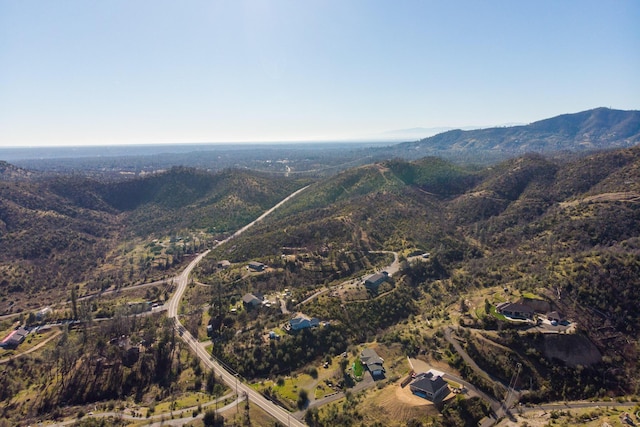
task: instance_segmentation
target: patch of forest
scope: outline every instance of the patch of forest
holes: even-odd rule
[[[205,233],[208,237],[198,239],[200,247],[243,226],[307,182],[294,179],[277,178],[245,171],[229,170],[214,174],[187,168],[175,168],[166,172],[124,181],[99,181],[78,175],[46,177],[29,180],[0,180],[0,313],[14,312],[26,308],[33,309],[66,299],[69,287],[78,285],[98,289],[122,286],[164,276],[183,261],[182,255],[198,249],[191,243],[169,248],[160,260],[152,254],[140,257],[126,250],[136,242],[170,236],[182,241],[180,234]],[[43,299],[32,297],[47,292]]]
[[[362,303],[341,303],[338,299],[323,296],[304,308],[308,314],[349,326],[348,344],[384,337],[387,330],[408,317],[441,304],[443,292],[454,301],[468,291],[490,287],[505,288],[544,295],[573,320],[603,355],[604,364],[582,370],[562,364],[532,364],[531,383],[541,384],[542,378],[552,371],[564,378],[582,378],[575,386],[560,385],[567,396],[576,397],[635,389],[637,350],[639,341],[637,318],[633,313],[638,301],[640,259],[638,249],[640,222],[640,147],[604,152],[567,161],[547,158],[537,154],[528,155],[480,170],[468,169],[431,159],[403,164],[397,161],[360,167],[316,184],[266,222],[257,226],[227,247],[214,252],[211,257],[239,262],[259,257],[263,260],[276,259],[285,247],[307,248],[335,260],[341,251],[396,250],[401,252],[413,248],[423,248],[431,253],[429,264],[407,268],[395,281],[398,285],[390,295]],[[287,278],[280,287],[307,289],[315,282],[290,266],[283,266]],[[606,391],[583,378],[603,369],[614,373],[617,379],[607,384]],[[331,263],[332,267],[323,272],[329,284],[338,279],[339,263]],[[543,387],[546,391],[536,395],[537,400],[558,398],[558,393],[549,391],[554,384]],[[450,177],[452,186],[435,192],[424,190],[435,181],[444,186]]]

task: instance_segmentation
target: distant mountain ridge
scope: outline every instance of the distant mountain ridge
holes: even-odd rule
[[[398,144],[397,149],[430,153],[437,151],[487,151],[520,154],[530,152],[546,153],[560,151],[593,151],[605,149],[632,147],[640,142],[640,111],[633,110],[629,111],[599,108],[577,113],[561,115],[522,126],[499,127],[471,130],[453,130],[417,141]]]

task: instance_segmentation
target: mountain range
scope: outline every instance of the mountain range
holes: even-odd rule
[[[612,148],[630,147],[640,142],[640,111],[627,111],[604,108],[595,109],[572,114],[566,114],[535,122],[527,125],[469,130],[452,130],[413,142],[402,143],[395,147],[401,152],[428,153],[439,152],[489,152],[509,154],[521,154],[529,152],[547,153],[573,151],[591,151]]]
[[[303,153],[304,164],[329,170],[325,175],[265,173],[243,167],[212,171],[187,167],[174,167],[140,176],[96,177],[93,173],[43,174],[0,161],[0,314],[32,318],[42,306],[52,305],[59,319],[77,318],[76,298],[88,297],[80,307],[88,319],[114,316],[117,303],[167,299],[172,285],[150,286],[178,273],[198,252],[213,249],[194,270],[181,315],[194,335],[211,325],[214,355],[247,379],[274,378],[340,360],[366,342],[394,353],[387,366],[406,363],[406,357],[420,356],[457,370],[464,378],[498,399],[504,398],[501,386],[519,375],[520,401],[532,403],[610,397],[636,393],[640,385],[640,320],[637,315],[640,284],[640,112],[597,109],[515,127],[451,131],[415,142],[355,154],[345,160],[344,151],[326,150],[320,158]],[[497,304],[525,300],[557,310],[574,325],[574,334],[532,333],[529,327],[494,316]],[[288,308],[322,320],[325,326],[272,340],[265,337],[290,319]],[[455,329],[467,351],[493,377],[491,381],[473,374],[443,337]],[[398,271],[379,293],[366,291],[361,279],[392,264],[397,256]],[[483,152],[501,152],[506,159],[483,166],[425,154],[459,152],[476,159]],[[217,243],[293,192],[305,186],[305,190],[228,243],[218,247]],[[243,295],[250,293],[291,298],[272,307],[242,308]],[[28,386],[15,381],[0,394],[3,403]],[[253,273],[246,268],[249,261],[263,262],[265,270]],[[379,385],[393,384],[408,372],[399,370]],[[0,318],[4,330],[11,330],[13,320]],[[105,338],[97,348],[115,349]],[[90,394],[77,401],[94,404]],[[556,150],[572,152],[561,157]]]

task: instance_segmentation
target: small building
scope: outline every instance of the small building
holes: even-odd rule
[[[222,260],[217,262],[217,268],[222,269],[226,269],[230,267],[231,266],[231,262],[227,260]]]
[[[44,320],[52,311],[51,307],[46,307],[36,312],[36,314],[35,315],[37,320],[40,321]]]
[[[507,317],[519,319],[532,319],[534,313],[533,309],[526,305],[518,303],[505,302],[500,304],[496,307],[496,311],[501,314]]]
[[[268,335],[271,340],[279,340],[281,336],[274,331],[270,331]]]
[[[383,365],[384,361],[372,348],[366,348],[362,350],[360,357],[362,364],[366,366],[366,367],[374,378],[378,376],[383,376],[385,372],[385,369]]]
[[[566,320],[565,316],[561,313],[557,311],[553,311],[546,314],[547,318],[550,322],[561,323],[566,321]]]
[[[381,271],[383,272],[373,274],[366,279],[364,283],[366,289],[372,291],[377,291],[380,285],[388,280],[388,273],[385,271]]]
[[[249,262],[248,267],[249,269],[254,271],[259,272],[263,271],[266,267],[265,264],[258,262],[254,261],[250,261],[252,262]]]
[[[429,400],[433,402],[437,402],[441,400],[449,394],[449,390],[447,382],[442,378],[443,374],[440,372],[433,370],[427,371],[429,372],[417,374],[410,384],[410,389],[412,393],[418,396]]]
[[[152,303],[148,301],[146,302],[128,302],[127,305],[128,313],[131,314],[138,314],[150,311],[153,309]]]
[[[250,293],[248,293],[243,296],[242,301],[244,306],[250,307],[254,307],[258,306],[262,304],[262,299],[261,299],[255,295]]]
[[[29,332],[29,331],[23,328],[24,327],[20,327],[13,331],[3,339],[0,343],[0,348],[10,349],[14,349],[18,347],[25,339]]]
[[[290,320],[289,323],[290,329],[294,331],[312,327],[316,327],[319,326],[320,322],[318,318],[312,317],[307,316],[299,312],[295,317]]]

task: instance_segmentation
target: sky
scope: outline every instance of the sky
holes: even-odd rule
[[[385,1],[365,0],[217,1],[111,0],[107,1],[65,0],[54,1],[0,0],[0,146],[110,145],[120,144],[334,140],[366,138],[392,130],[412,128],[487,126],[531,122],[561,114],[601,107],[629,110],[640,110],[640,0],[625,0]]]

